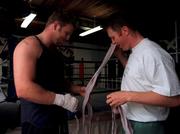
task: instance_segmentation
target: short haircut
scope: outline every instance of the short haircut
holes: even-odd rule
[[[54,11],[48,19],[47,23],[46,24],[47,27],[49,25],[55,21],[57,21],[63,26],[67,24],[72,24],[76,29],[77,25],[77,17],[76,16],[69,13],[65,12],[64,11],[59,9],[59,10]]]
[[[134,19],[127,15],[124,15],[117,13],[112,15],[111,16],[104,20],[103,26],[106,30],[109,26],[110,27],[115,31],[119,31],[123,26],[126,26],[131,29],[135,31],[137,30],[135,24]]]

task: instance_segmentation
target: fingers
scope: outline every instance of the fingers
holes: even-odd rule
[[[111,97],[107,97],[106,103],[109,104],[112,102],[112,98]]]
[[[109,104],[113,101],[112,100],[110,93],[108,96],[107,94],[106,100],[107,98],[106,103]]]
[[[106,103],[108,104],[112,107],[116,107],[125,103],[126,103],[126,96],[124,96],[123,92],[119,91],[115,92],[114,92],[108,95],[107,94],[106,100],[107,98]]]
[[[85,88],[84,86],[80,88],[80,93],[79,93],[81,96],[85,96],[85,93],[86,89],[85,91],[86,87]]]
[[[86,88],[86,87],[83,86],[83,88],[82,86],[80,90],[83,92],[85,92]]]
[[[106,103],[110,105],[110,106],[114,106],[116,104],[116,100],[111,96],[111,94],[107,96],[107,98]]]
[[[111,107],[115,107],[119,105],[117,100],[110,97],[106,100],[106,103],[110,105]]]

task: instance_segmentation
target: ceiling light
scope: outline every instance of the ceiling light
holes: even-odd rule
[[[32,21],[36,16],[36,14],[32,13],[29,14],[29,15],[24,18],[24,20],[21,25],[21,28],[27,28],[27,27]]]
[[[87,35],[98,31],[104,29],[100,26],[96,26],[98,27],[95,27],[91,29],[80,34],[79,35],[79,36],[83,36],[82,37]]]
[[[82,26],[80,26],[81,29],[86,31],[92,29],[90,27]]]

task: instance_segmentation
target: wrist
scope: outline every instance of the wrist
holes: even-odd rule
[[[57,105],[72,112],[75,112],[78,105],[78,100],[76,98],[69,94],[61,95],[62,94],[57,94],[56,93],[55,98],[53,102],[53,104]]]
[[[131,102],[133,97],[133,92],[128,92],[127,102]]]
[[[55,94],[55,98],[54,99],[53,104],[60,106],[63,106],[64,104],[65,98],[64,100],[64,95],[59,94]]]

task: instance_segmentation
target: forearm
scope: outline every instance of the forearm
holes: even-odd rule
[[[130,94],[128,99],[130,99],[127,101],[132,102],[134,102],[143,104],[154,105],[159,106],[172,107],[179,106],[180,104],[180,96],[171,96],[171,97],[160,95],[154,92],[150,91],[151,92],[129,92]]]
[[[41,104],[45,104],[49,105],[54,103],[53,102],[55,98],[55,93],[48,91],[35,83],[27,83],[23,86],[24,85],[16,86],[17,95],[20,99],[21,98],[31,101],[35,103]]]

